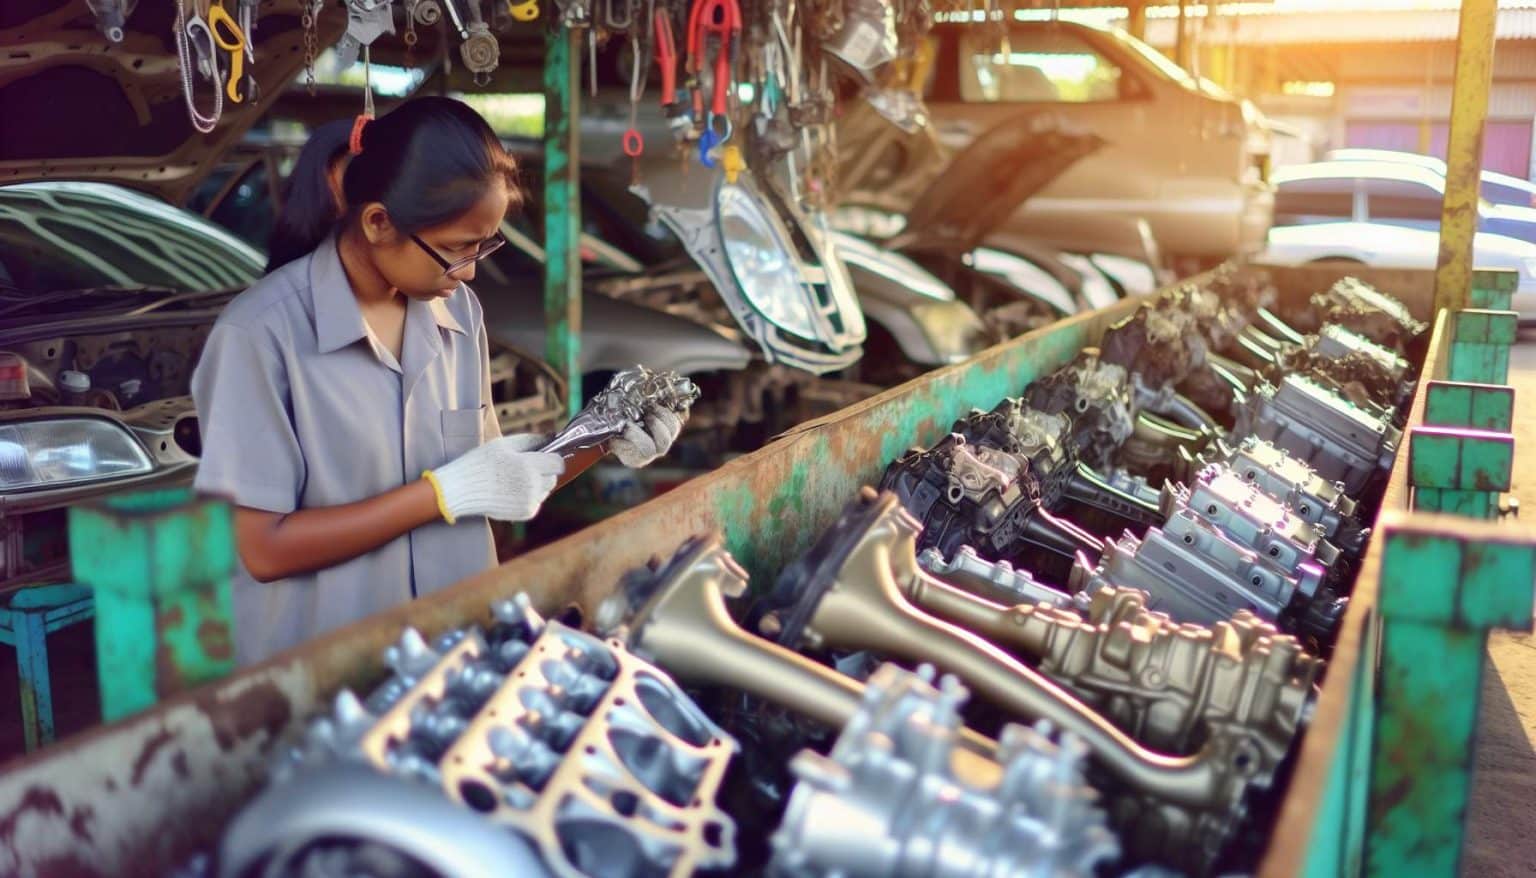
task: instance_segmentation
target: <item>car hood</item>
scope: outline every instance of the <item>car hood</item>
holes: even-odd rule
[[[1079,160],[1103,146],[1104,140],[1091,133],[1070,127],[1059,115],[1046,111],[1023,112],[1002,121],[951,156],[928,129],[909,136],[862,106],[850,110],[848,121],[839,123],[839,150],[845,158],[839,172],[845,183],[840,192],[843,204],[864,205],[906,213],[905,229],[889,244],[894,248],[968,252],[986,239],[1033,196]]]
[[[686,375],[719,370],[738,370],[746,367],[752,358],[751,352],[743,345],[693,321],[661,311],[593,293],[585,293],[582,302],[582,328],[579,355],[581,372],[616,371],[642,363],[652,369],[673,370]],[[476,291],[483,306],[488,337],[516,349],[545,351],[546,330],[542,290],[534,286],[501,286],[476,283]]]
[[[116,183],[145,191],[178,205],[212,167],[215,160],[241,139],[303,67],[303,39],[298,0],[262,2],[253,45],[258,98],[236,104],[226,98],[221,119],[211,134],[201,134],[192,127],[183,97],[176,47],[171,37],[176,10],[173,2],[139,2],[127,19],[120,43],[103,36],[86,3],[69,0],[8,0],[0,6],[0,53],[8,60],[0,69],[0,119],[11,120],[0,140],[0,183],[59,178]],[[338,40],[346,19],[339,13],[321,16],[317,35],[322,49]],[[201,109],[211,108],[213,86],[199,78],[195,89]]]

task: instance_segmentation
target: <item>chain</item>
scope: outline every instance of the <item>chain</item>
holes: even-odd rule
[[[193,61],[184,0],[178,0],[174,36],[182,80],[183,94],[193,128],[202,133],[210,133],[217,124],[222,114],[223,104],[223,89],[218,87],[219,74],[216,57],[213,50],[212,33],[201,18],[194,20],[200,24],[209,48],[208,59],[215,83],[212,115],[204,115],[197,108],[193,97],[194,85]]]
[[[316,93],[315,64],[318,53],[317,16],[321,4],[321,0],[312,3],[308,0],[303,0],[303,11],[301,22],[304,44],[305,82],[308,95],[312,98]]]

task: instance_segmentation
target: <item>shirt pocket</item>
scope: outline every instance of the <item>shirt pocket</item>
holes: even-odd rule
[[[442,409],[441,414],[441,431],[446,459],[450,461],[482,444],[485,419],[484,406],[476,408],[458,409]]]

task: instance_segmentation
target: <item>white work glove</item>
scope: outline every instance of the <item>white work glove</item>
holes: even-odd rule
[[[645,430],[633,423],[626,425],[624,432],[609,442],[610,449],[624,466],[632,468],[644,467],[667,452],[681,431],[683,424],[683,417],[667,409],[658,407],[647,416]]]
[[[450,524],[465,516],[480,516],[510,522],[528,521],[537,514],[542,503],[552,491],[564,469],[564,460],[560,455],[532,451],[547,442],[547,437],[522,433],[498,438],[477,447],[437,469],[428,471],[423,475],[434,487],[443,518]]]

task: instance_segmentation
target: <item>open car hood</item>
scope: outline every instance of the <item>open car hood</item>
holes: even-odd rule
[[[62,178],[115,183],[148,192],[179,205],[225,151],[237,143],[303,67],[304,50],[298,0],[263,1],[254,41],[257,99],[233,103],[226,95],[221,120],[210,134],[201,134],[192,127],[183,95],[176,47],[172,35],[176,4],[170,0],[137,3],[127,20],[120,43],[104,37],[86,4],[77,0],[4,0],[0,10],[0,121],[0,183]],[[338,40],[346,18],[335,9],[321,16],[317,34],[321,50]],[[194,88],[201,111],[212,109],[213,84],[198,77]]]
[[[1083,157],[1100,148],[1105,142],[1093,133],[1074,129],[1050,111],[1028,111],[999,122],[953,156],[937,140],[930,128],[908,135],[867,107],[859,106],[838,126],[839,148],[845,159],[840,171],[842,203],[906,214],[904,229],[887,245],[893,248],[967,253],[983,242],[1029,199]]]
[[[770,194],[745,170],[734,184],[726,182],[723,172],[696,165],[683,169],[671,159],[644,163],[643,184],[635,192],[650,204],[656,217],[676,235],[692,258],[703,269],[742,330],[760,346],[767,360],[818,374],[844,369],[860,359],[867,329],[858,299],[824,217],[807,216]]]

